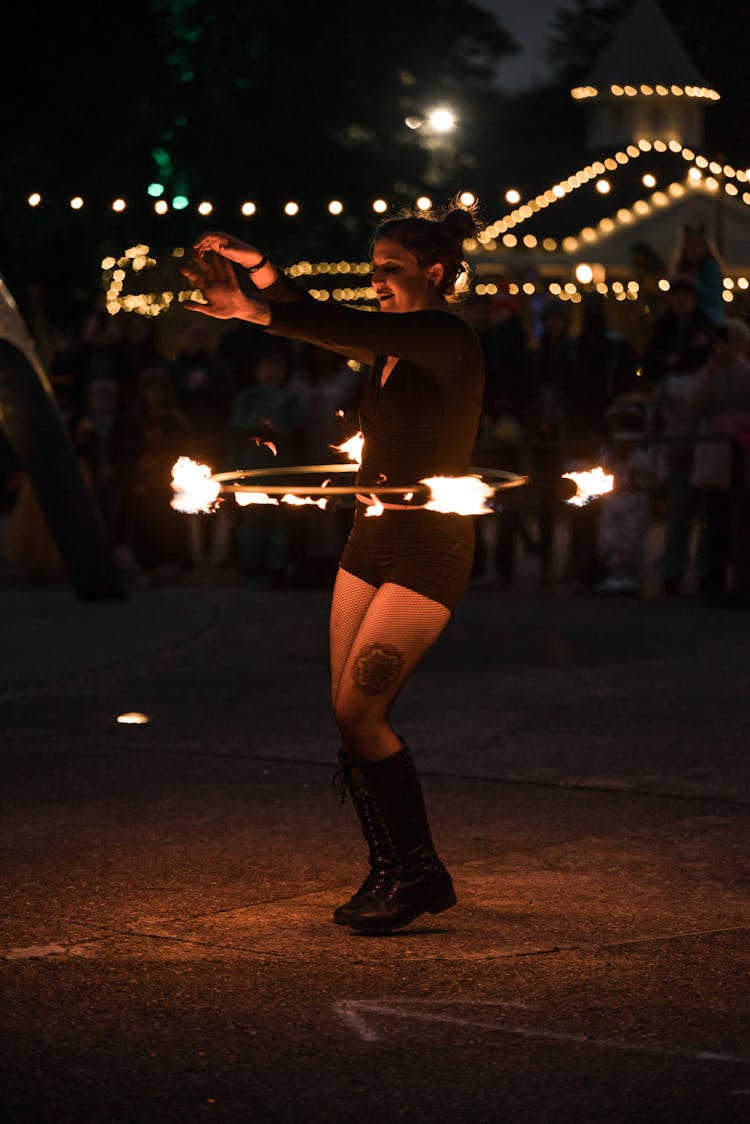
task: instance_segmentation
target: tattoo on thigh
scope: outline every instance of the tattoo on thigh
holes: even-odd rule
[[[375,695],[387,692],[396,683],[403,664],[402,654],[395,646],[385,643],[374,643],[363,647],[356,657],[352,670],[355,686],[366,694]]]

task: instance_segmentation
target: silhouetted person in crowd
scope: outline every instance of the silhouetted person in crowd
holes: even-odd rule
[[[210,330],[207,321],[192,319],[183,322],[177,353],[171,365],[171,371],[177,394],[177,402],[190,427],[190,456],[199,462],[208,464],[215,471],[224,464],[228,449],[229,420],[234,396],[235,386],[231,371],[227,364],[213,353]]]
[[[698,437],[709,438],[697,443],[691,480],[702,491],[703,517],[701,548],[701,589],[706,599],[713,603],[724,601],[731,587],[731,598],[735,603],[750,606],[750,459],[747,436],[750,407],[750,365],[746,353],[750,339],[750,330],[744,321],[732,318],[726,322],[726,340],[719,340],[708,362],[696,375],[692,390],[691,401],[698,428]]]
[[[121,374],[120,352],[120,330],[115,318],[104,310],[92,309],[86,315],[81,325],[78,336],[70,345],[55,353],[50,362],[50,370],[57,375],[64,375],[73,379],[73,401],[75,411],[81,409],[87,385],[95,379],[109,379],[118,382]]]
[[[190,558],[189,539],[189,518],[171,509],[171,469],[178,457],[184,454],[190,437],[189,423],[177,405],[175,390],[168,368],[164,364],[147,367],[141,372],[136,383],[136,396],[130,413],[129,424],[133,450],[126,511],[126,538],[135,561],[146,579],[174,576],[188,567]]]
[[[647,395],[636,392],[617,397],[607,411],[610,432],[599,458],[603,468],[614,477],[613,491],[601,501],[598,534],[598,550],[604,573],[596,591],[607,594],[639,594],[641,585],[641,574],[648,532],[653,461],[647,438]]]
[[[538,537],[536,547],[540,563],[540,580],[544,585],[553,579],[553,556],[555,523],[561,508],[560,481],[564,468],[563,440],[566,414],[565,389],[571,379],[572,343],[569,331],[570,319],[568,305],[557,298],[549,297],[541,309],[541,331],[536,348],[531,352],[532,394],[528,423],[530,492],[535,506]]]
[[[266,339],[264,348],[257,357],[251,384],[240,390],[234,401],[231,415],[232,447],[232,467],[238,469],[272,468],[295,464],[299,430],[302,422],[302,404],[296,392],[288,385],[291,372],[292,351],[286,342]],[[239,563],[245,574],[279,583],[288,575],[290,560],[290,516],[297,515],[284,505],[263,505],[249,504],[234,515],[237,524],[236,539]]]
[[[643,354],[643,378],[651,384],[663,376],[675,373],[682,374],[695,370],[705,362],[712,349],[715,335],[714,325],[699,305],[697,288],[693,278],[686,275],[677,275],[671,279],[667,302],[667,308],[656,320],[648,343]]]
[[[663,486],[665,505],[665,533],[662,569],[663,591],[668,596],[678,595],[681,591],[690,559],[690,547],[693,525],[698,509],[699,492],[691,482],[694,451],[694,416],[690,404],[695,371],[707,360],[714,345],[717,330],[699,306],[697,292],[693,278],[678,275],[671,280],[667,309],[657,320],[643,358],[644,377],[653,388],[651,407],[651,429],[656,442],[656,479]]]
[[[96,378],[89,382],[84,395],[83,408],[73,423],[74,442],[100,511],[113,543],[121,539],[123,506],[131,451],[131,443],[122,420],[120,405],[121,396],[119,384],[112,378]]]
[[[710,238],[704,223],[699,222],[682,226],[671,264],[670,275],[688,276],[695,284],[699,306],[714,326],[723,326],[726,321],[726,306],[723,300],[723,283],[724,267],[717,249]]]
[[[123,404],[132,403],[135,396],[137,379],[142,369],[165,362],[157,338],[157,327],[154,319],[135,313],[127,313],[118,317],[120,340],[117,350],[118,369],[117,374],[121,391],[121,400]]]
[[[485,360],[486,375],[479,432],[475,449],[475,463],[488,468],[499,468],[516,472],[522,471],[524,431],[529,408],[530,392],[528,343],[518,300],[508,293],[502,292],[486,299],[487,315],[486,329],[481,339]],[[473,576],[480,577],[488,574],[504,585],[510,585],[514,579],[516,538],[522,529],[520,514],[508,505],[499,515],[483,516],[475,518],[476,542]]]
[[[595,466],[597,453],[608,436],[607,410],[617,396],[635,389],[637,384],[637,358],[633,347],[618,333],[608,329],[605,298],[597,293],[586,293],[581,306],[582,316],[580,333],[573,339],[570,351],[570,363],[565,373],[562,398],[564,404],[563,423],[563,441],[568,469],[587,469]],[[569,507],[570,551],[566,577],[573,583],[588,586],[600,576],[597,542],[597,505],[589,505],[579,508]]]

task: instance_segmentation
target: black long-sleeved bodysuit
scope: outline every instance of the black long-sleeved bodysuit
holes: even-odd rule
[[[363,459],[357,482],[363,486],[379,483],[413,485],[425,477],[466,473],[479,422],[484,374],[481,346],[471,327],[448,311],[424,311],[409,313],[371,313],[315,302],[282,274],[262,295],[271,302],[272,319],[267,332],[315,344],[372,366],[360,407],[360,423],[364,438]],[[375,587],[387,581],[412,589],[453,609],[468,581],[473,555],[473,519],[421,510],[387,510],[380,516],[370,519],[359,505],[352,532],[341,562],[342,567]],[[381,386],[383,367],[389,355],[399,359]]]

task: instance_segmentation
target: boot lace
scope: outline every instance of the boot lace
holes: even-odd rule
[[[348,786],[348,769],[342,764],[335,772],[331,781],[331,790],[334,795],[341,797],[341,804],[345,803]]]

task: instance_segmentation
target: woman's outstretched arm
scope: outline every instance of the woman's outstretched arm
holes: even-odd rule
[[[251,281],[255,287],[263,292],[267,299],[284,303],[310,301],[314,300],[305,289],[295,283],[258,248],[242,241],[229,233],[212,231],[201,236],[192,248],[201,260],[207,253],[215,253],[249,271]]]
[[[206,303],[188,302],[185,307],[216,317],[243,319],[267,329],[271,333],[311,343],[370,364],[376,355],[388,355],[413,361],[438,376],[454,378],[457,365],[481,370],[482,362],[480,345],[474,333],[465,322],[445,311],[423,311],[408,313],[367,312],[313,301],[296,303],[269,302],[261,297],[251,297],[241,292],[231,267],[214,253],[207,254],[184,268],[183,272],[203,293]]]

